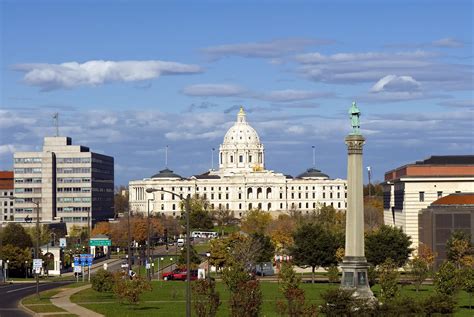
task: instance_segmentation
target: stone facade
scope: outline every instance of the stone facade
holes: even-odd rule
[[[164,169],[157,174],[145,179],[130,181],[129,186],[129,198],[131,211],[146,213],[148,202],[151,213],[160,213],[178,217],[181,213],[179,198],[175,197],[168,193],[158,192],[147,194],[145,189],[152,188],[167,190],[184,196],[196,194],[208,200],[214,209],[225,208],[233,211],[236,217],[242,217],[248,209],[259,208],[275,215],[282,212],[288,212],[293,209],[308,212],[315,210],[321,205],[331,205],[337,210],[346,210],[346,181],[342,179],[330,179],[327,175],[316,169],[312,168],[295,177],[265,169],[265,159],[264,148],[257,133],[247,121],[245,112],[241,109],[237,116],[237,120],[225,135],[224,140],[219,149],[219,169],[209,171],[203,174],[184,178],[168,169]]]

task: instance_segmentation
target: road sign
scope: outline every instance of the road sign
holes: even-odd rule
[[[60,238],[59,241],[59,246],[61,247],[65,247],[67,246],[66,239],[67,238]]]
[[[40,269],[42,268],[43,260],[41,259],[33,259],[33,269]]]
[[[91,239],[90,242],[90,246],[111,246],[111,240],[109,239]]]
[[[81,265],[84,266],[91,266],[93,261],[93,255],[91,254],[81,254],[80,257]]]
[[[81,273],[82,271],[82,267],[78,265],[79,266],[74,266],[74,273]]]

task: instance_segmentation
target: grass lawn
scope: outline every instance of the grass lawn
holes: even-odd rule
[[[160,282],[156,281],[153,284],[153,291],[142,294],[140,305],[134,305],[118,304],[112,293],[99,293],[89,289],[83,291],[72,296],[72,301],[97,312],[109,316],[148,316],[152,315],[161,316],[183,316],[185,313],[185,283],[177,281]],[[276,300],[282,299],[277,282],[261,282],[264,301],[262,307],[262,316],[277,316],[275,309]],[[301,285],[305,292],[307,300],[320,305],[322,302],[320,295],[323,292],[332,287],[337,288],[339,284],[332,284],[322,283],[310,284],[306,283]],[[458,296],[458,308],[454,316],[474,316],[474,310],[468,310],[469,300],[466,292],[460,292]],[[414,286],[405,286],[401,288],[401,294],[413,297],[422,298],[430,295],[433,291],[433,286],[423,286],[421,291],[416,293]],[[228,316],[227,302],[229,298],[229,294],[223,283],[218,283],[217,288],[220,294],[222,303],[219,309],[218,316]],[[379,293],[379,288],[376,284],[373,289],[375,294]]]
[[[160,257],[159,266],[161,271],[177,261],[177,256],[173,255],[166,256],[162,256]],[[140,266],[138,270],[135,267],[135,271],[140,275],[146,275],[146,269],[144,266]],[[154,266],[155,274],[158,270],[158,260],[157,258],[154,262]],[[163,258],[163,260],[160,259]]]
[[[74,284],[65,285],[54,289],[43,291],[39,293],[39,299],[35,294],[27,297],[22,300],[22,304],[29,309],[35,312],[41,313],[46,312],[66,312],[65,310],[56,306],[51,303],[50,299],[61,291],[66,288],[70,288],[77,287],[84,285],[86,285],[82,283],[72,283]],[[69,315],[65,314],[68,316],[74,316],[70,314]],[[54,316],[59,316],[58,314]]]

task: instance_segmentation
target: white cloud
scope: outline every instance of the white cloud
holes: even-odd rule
[[[36,63],[15,65],[14,69],[26,73],[23,80],[27,84],[40,87],[44,90],[50,90],[62,88],[71,88],[84,85],[91,86],[96,86],[112,82],[128,82],[148,80],[164,75],[191,74],[202,72],[201,66],[172,62],[155,60],[143,61],[115,61],[93,60],[82,63],[74,62],[70,62],[59,64],[40,64]]]
[[[255,98],[258,99],[270,101],[275,102],[290,102],[308,100],[319,98],[332,96],[333,94],[328,93],[324,93],[312,91],[302,90],[286,89],[284,90],[277,90],[271,91],[267,93],[259,94],[255,95]]]
[[[192,96],[215,96],[220,97],[235,96],[242,95],[246,90],[238,85],[226,84],[195,84],[197,85],[186,86],[182,91],[185,95]]]
[[[377,81],[389,74],[396,76],[410,76],[423,86],[425,90],[439,91],[458,90],[470,90],[472,81],[472,67],[466,65],[449,63],[439,59],[439,54],[420,50],[409,52],[394,52],[341,53],[330,55],[325,55],[318,52],[296,55],[295,60],[300,63],[299,72],[310,81],[340,84],[351,84]]]
[[[443,39],[439,39],[432,42],[432,45],[438,47],[445,47],[450,48],[463,47],[464,45],[465,44],[461,41],[453,38],[441,38]]]
[[[371,89],[371,92],[375,93],[379,93],[384,91],[399,92],[406,92],[419,91],[421,88],[421,84],[410,76],[405,76],[387,75],[379,80]]]
[[[286,54],[299,51],[310,45],[327,45],[334,42],[330,40],[322,40],[295,38],[291,38],[287,39],[280,39],[264,42],[255,42],[247,43],[229,44],[214,46],[202,49],[202,51],[212,59],[216,60],[226,56],[237,56],[249,58],[274,58],[282,56]]]

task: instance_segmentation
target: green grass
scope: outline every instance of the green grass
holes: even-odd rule
[[[163,271],[164,268],[166,272],[166,268],[177,261],[177,256],[171,255],[169,256],[164,256],[160,257],[160,270]],[[137,274],[144,275],[146,274],[146,268],[143,266],[142,266],[138,269],[140,270],[136,270]],[[157,258],[154,262],[154,266],[155,274],[158,270],[158,260]],[[162,257],[163,259],[162,261],[161,259]]]
[[[56,306],[52,304],[43,304],[39,305],[24,305],[24,306],[33,311],[37,313],[62,312],[66,312],[65,310]]]
[[[185,283],[177,281],[160,282],[153,281],[153,291],[144,293],[141,298],[141,302],[137,305],[118,304],[115,297],[112,293],[99,293],[91,289],[84,290],[73,295],[71,300],[83,306],[106,316],[148,316],[152,315],[165,316],[183,316],[185,313]],[[262,316],[277,316],[275,311],[276,301],[282,298],[278,282],[262,282],[261,285],[264,301],[262,305]],[[322,303],[321,294],[331,287],[338,288],[338,284],[317,283],[313,284],[301,284],[301,288],[305,290],[306,300],[318,305]],[[455,316],[474,316],[474,310],[459,307],[468,307],[469,303],[468,294],[461,291],[457,297],[458,305]],[[433,291],[433,286],[423,286],[418,294],[412,285],[401,287],[401,293],[411,297],[422,298],[430,295]],[[229,297],[229,293],[226,289],[224,283],[218,282],[217,289],[220,294],[222,304],[219,309],[218,316],[228,316],[228,308],[227,304]],[[372,288],[375,294],[379,293],[379,288],[377,285]]]

